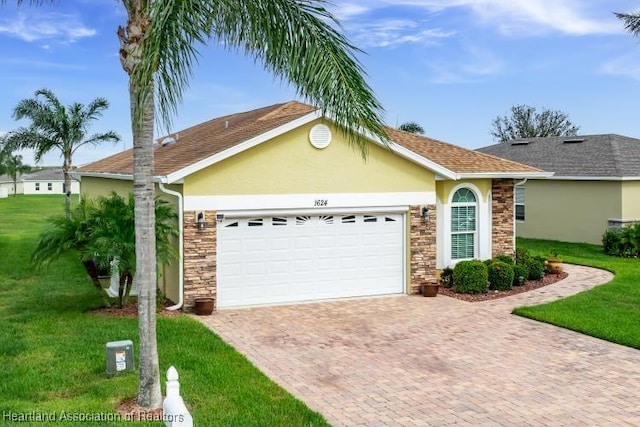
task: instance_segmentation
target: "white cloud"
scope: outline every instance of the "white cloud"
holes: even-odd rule
[[[428,28],[426,23],[403,19],[389,19],[367,22],[356,25],[350,25],[346,27],[353,35],[353,39],[360,45],[364,47],[394,47],[400,45],[409,43],[418,44],[436,44],[439,40],[449,38],[455,33],[436,28]]]
[[[627,54],[614,59],[602,65],[598,71],[602,74],[617,76],[628,77],[638,80],[640,80],[640,56],[636,53],[630,53],[632,54]]]
[[[49,40],[65,43],[72,43],[79,39],[94,36],[97,30],[88,27],[81,23],[78,17],[74,15],[57,13],[41,13],[31,12],[28,14],[19,13],[14,16],[0,20],[0,34],[6,34],[30,42]]]
[[[593,0],[589,1],[579,0],[369,0],[366,8],[346,7],[348,19],[353,19],[373,10],[394,7],[414,7],[430,13],[440,12],[455,8],[468,10],[485,25],[494,28],[499,32],[506,35],[522,35],[529,36],[546,34],[550,32],[562,33],[569,35],[608,34],[624,32],[622,26],[611,12],[611,4],[609,0]]]
[[[490,51],[474,48],[468,49],[468,57],[462,60],[454,61],[450,60],[442,61],[431,61],[426,65],[434,72],[430,82],[437,84],[449,84],[474,83],[502,73],[506,69],[503,61]]]
[[[350,18],[364,14],[370,11],[371,9],[362,5],[358,4],[350,3],[340,3],[333,6],[330,11],[339,21],[345,21],[350,19]]]

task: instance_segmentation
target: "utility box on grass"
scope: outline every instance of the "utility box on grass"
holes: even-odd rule
[[[134,361],[133,344],[131,340],[118,341],[110,342],[106,344],[106,371],[107,377],[112,377],[115,375],[127,372],[134,372]]]

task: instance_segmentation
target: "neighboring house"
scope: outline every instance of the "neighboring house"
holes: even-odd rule
[[[5,175],[0,175],[0,198],[4,198],[11,195],[18,194],[22,194],[23,191],[21,179],[19,176],[17,184],[15,184],[11,176]]]
[[[332,123],[312,107],[295,101],[211,120],[163,138],[155,149],[156,192],[176,204],[181,220],[183,263],[165,270],[158,285],[170,299],[192,306],[195,298],[213,296],[219,308],[385,294],[418,293],[421,283],[436,280],[436,271],[464,259],[487,259],[496,254],[514,252],[513,201],[513,180],[549,175],[537,169],[398,130],[388,129],[392,142],[388,148],[373,139],[365,162],[357,149],[351,147]],[[132,153],[131,149],[78,169],[83,197],[132,191]]]
[[[608,227],[617,227],[640,220],[640,140],[613,134],[567,137],[532,138],[512,141],[481,148],[479,152],[490,154],[553,172],[554,176],[547,178],[531,178],[516,189],[516,218],[518,236],[574,242],[601,244],[601,236]]]
[[[62,169],[42,169],[22,176],[23,192],[25,194],[65,194],[66,191],[64,183],[64,177]],[[71,194],[79,194],[80,188],[80,184],[78,180],[72,178],[71,189]]]

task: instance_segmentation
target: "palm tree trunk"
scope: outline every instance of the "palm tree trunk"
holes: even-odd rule
[[[69,172],[71,164],[71,159],[72,155],[70,151],[68,152],[64,152],[63,169],[64,184],[65,194],[65,214],[68,219],[71,215],[71,181]]]
[[[142,407],[155,408],[161,406],[162,398],[160,386],[156,328],[156,264],[154,195],[155,191],[153,180],[153,159],[154,115],[153,82],[137,82],[134,73],[135,68],[142,58],[144,46],[144,35],[150,25],[149,2],[140,0],[130,0],[123,3],[127,11],[128,17],[126,28],[119,27],[118,34],[120,41],[120,59],[122,67],[129,76],[130,103],[133,137],[134,167],[135,235],[136,267],[135,280],[138,291],[138,307],[140,350],[140,376],[138,402]],[[148,85],[150,94],[137,104],[137,90],[145,87],[137,84]]]
[[[99,280],[98,268],[93,261],[89,260],[90,261],[83,261],[82,263],[94,286],[98,291],[101,297],[103,305],[106,307],[111,307],[111,305],[108,294],[107,294]]]
[[[137,282],[140,349],[140,380],[138,402],[142,407],[159,407],[163,401],[160,388],[156,330],[156,286],[155,205],[154,199],[155,193],[153,178],[153,158],[154,112],[153,95],[149,94],[141,106],[144,110],[141,126],[133,126],[134,172],[134,185],[136,244],[136,273],[134,278]],[[135,118],[135,90],[130,88],[133,116]]]

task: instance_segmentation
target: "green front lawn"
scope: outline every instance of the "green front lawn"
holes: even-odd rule
[[[550,303],[529,307],[517,308],[514,313],[523,316],[560,326],[596,337],[635,348],[640,348],[640,260],[612,257],[604,254],[601,246],[595,245],[570,243],[518,238],[517,247],[528,248],[533,255],[548,255],[552,248],[556,248],[565,262],[601,268],[613,272],[616,276],[611,282],[580,294]]]
[[[63,196],[20,196],[0,199],[0,362],[2,377],[0,386],[0,424],[7,424],[9,413],[56,413],[60,418],[62,410],[71,415],[94,413],[113,413],[118,402],[137,394],[137,374],[107,379],[105,375],[105,345],[108,341],[132,339],[137,350],[137,318],[113,318],[84,313],[89,309],[98,307],[100,302],[80,264],[71,255],[43,271],[36,271],[28,261],[38,235],[46,223],[47,216],[63,212]],[[228,425],[310,426],[327,425],[323,418],[268,379],[240,354],[199,323],[185,316],[158,319],[158,338],[162,384],[164,389],[164,375],[170,365],[175,365],[180,375],[182,394],[193,415],[195,424],[203,426]],[[52,425],[87,425],[87,422],[70,423],[61,422]],[[98,425],[121,425],[120,421]]]

